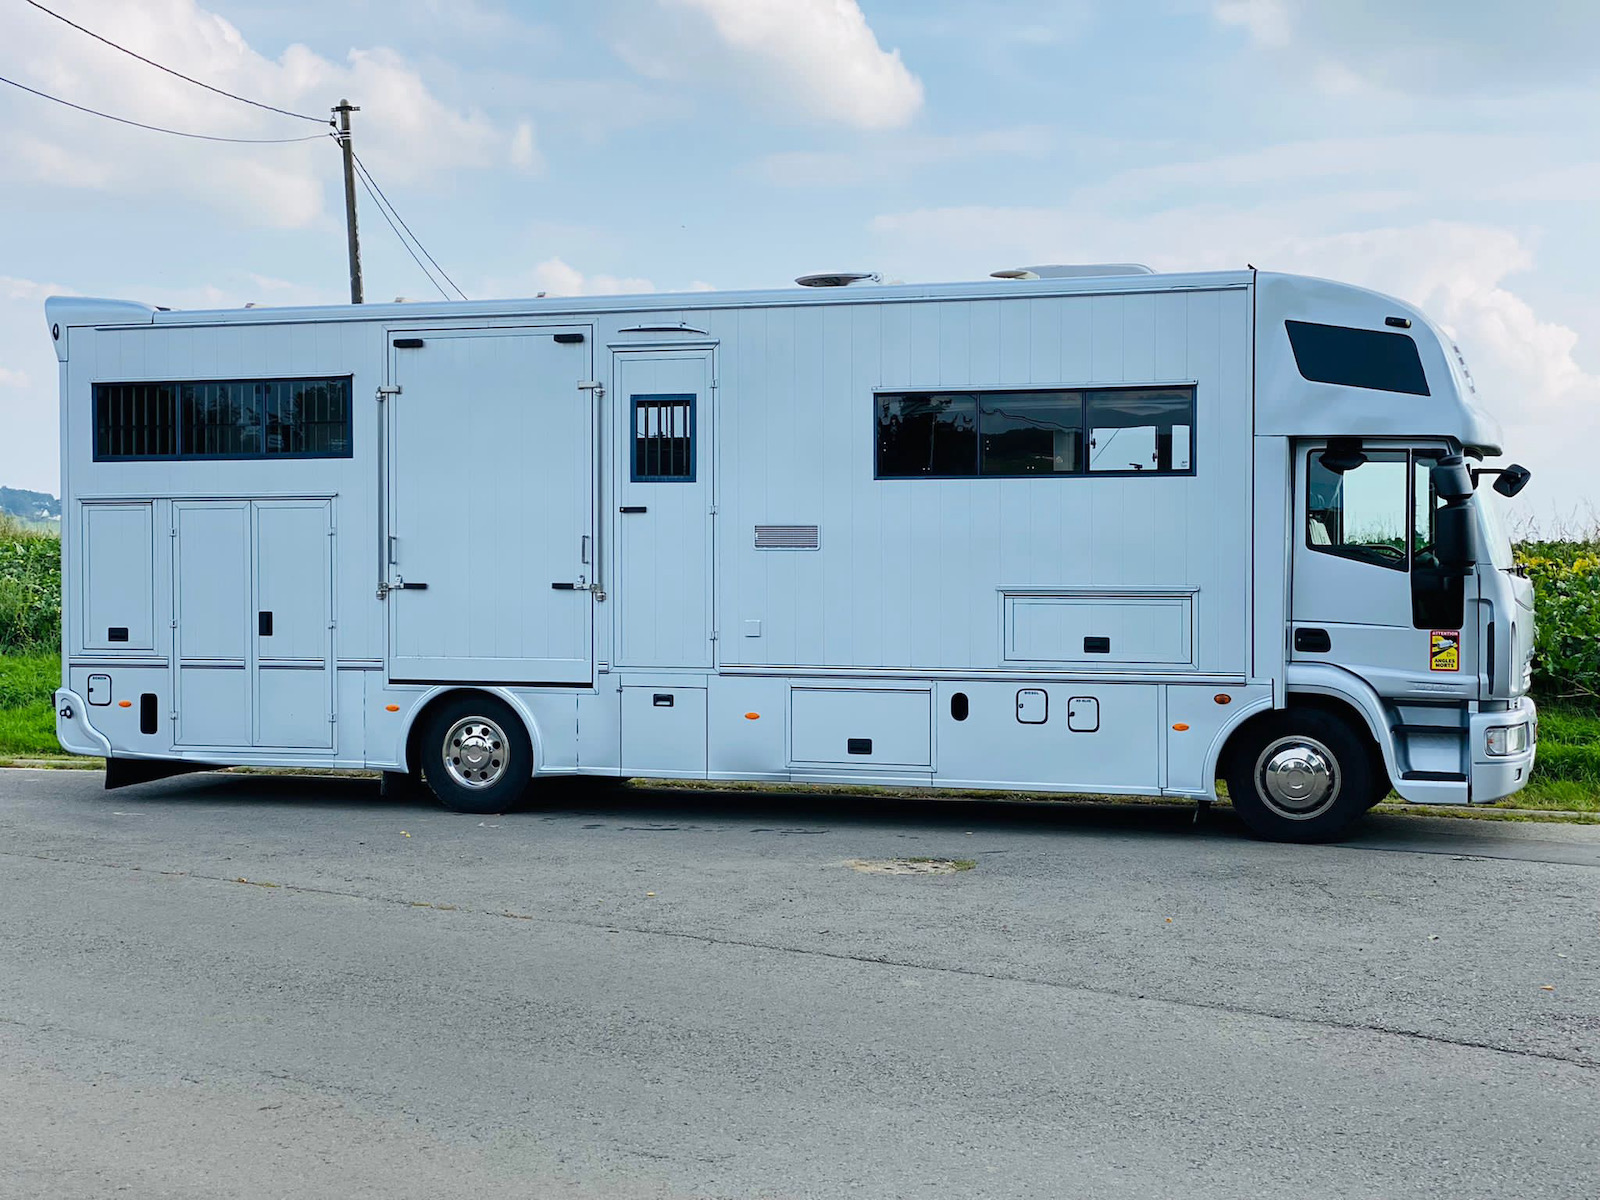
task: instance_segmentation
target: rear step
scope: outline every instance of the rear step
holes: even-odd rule
[[[1402,781],[1430,782],[1455,782],[1466,783],[1469,777],[1464,773],[1432,771],[1408,771],[1401,774]]]

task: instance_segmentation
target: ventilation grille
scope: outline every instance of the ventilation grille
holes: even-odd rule
[[[756,525],[754,545],[758,549],[787,549],[816,550],[819,545],[817,525]]]

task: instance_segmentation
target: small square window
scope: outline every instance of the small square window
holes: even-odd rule
[[[692,394],[669,395],[636,395],[631,397],[633,437],[631,480],[635,482],[691,482],[695,481],[694,398]]]

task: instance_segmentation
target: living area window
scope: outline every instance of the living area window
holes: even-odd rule
[[[1196,387],[1192,384],[1091,389],[946,390],[881,393],[876,396],[876,477],[881,479],[985,477],[1020,478],[1096,475],[1184,475],[1193,473]]]

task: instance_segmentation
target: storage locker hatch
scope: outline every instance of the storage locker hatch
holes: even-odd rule
[[[83,548],[82,552],[83,648],[89,650],[153,651],[154,647],[153,595],[154,561],[152,505],[148,502],[134,503],[85,503],[82,508]]]
[[[791,760],[797,764],[813,763],[863,767],[882,766],[929,767],[932,761],[931,694],[929,690],[805,688],[791,689]]]
[[[1030,592],[1003,592],[1003,662],[1020,664],[1063,663],[1106,666],[1139,665],[1186,667],[1193,666],[1192,593],[1120,595],[1063,590]]]

